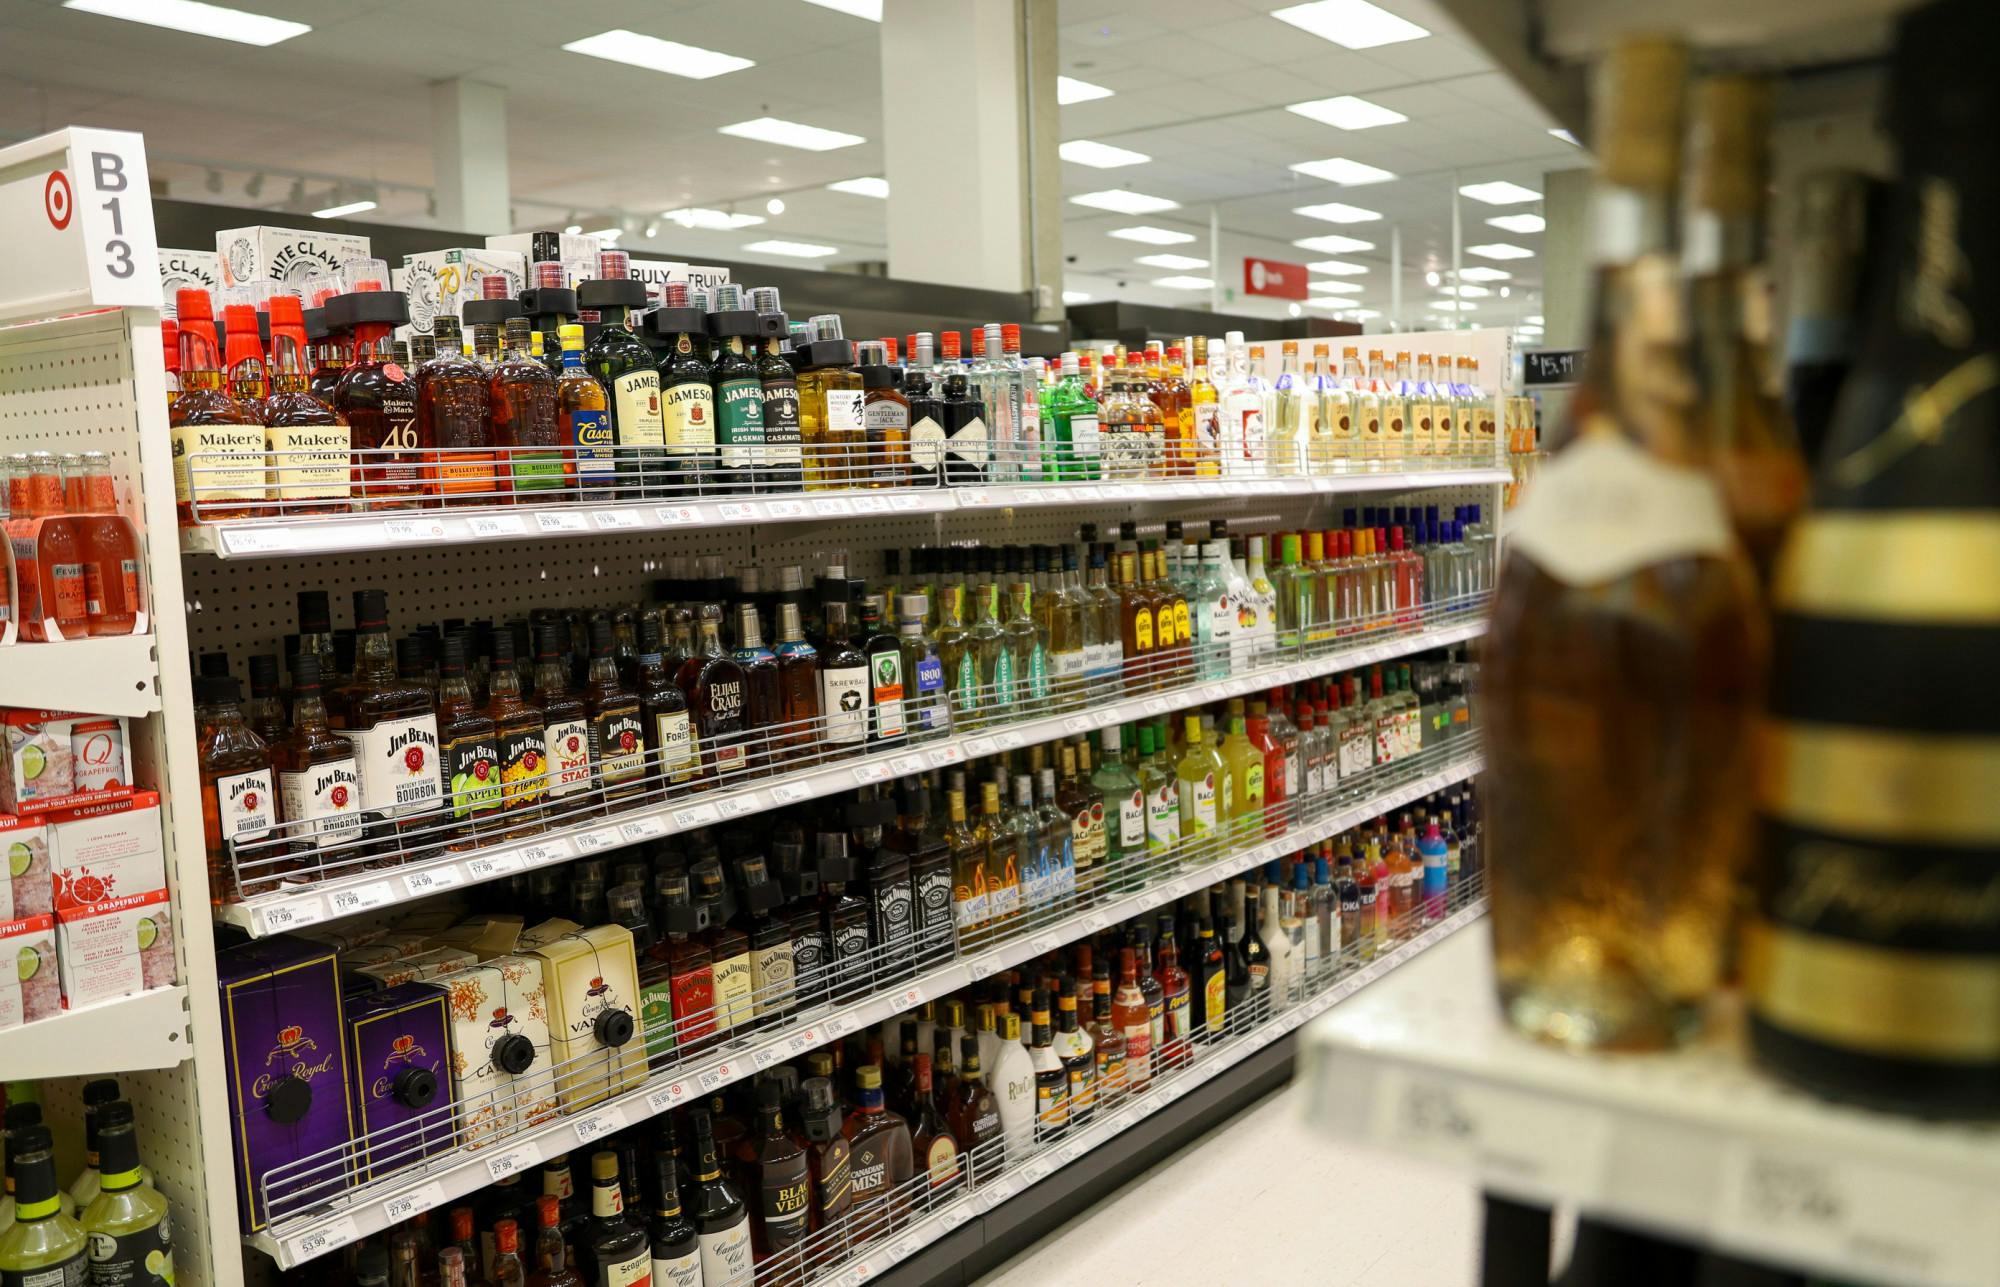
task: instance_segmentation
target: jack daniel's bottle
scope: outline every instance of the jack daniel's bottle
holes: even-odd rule
[[[1794,528],[1776,569],[1774,681],[1759,791],[1764,820],[1761,913],[1750,926],[1744,961],[1757,1053],[1777,1071],[1828,1094],[1927,1115],[2000,1116],[2000,694],[1984,676],[2000,653],[2000,186],[1989,160],[2000,125],[2000,88],[1984,55],[2000,37],[2000,11],[1987,0],[1948,0],[1906,18],[1895,51],[1890,120],[1901,161],[1861,358],[1843,393],[1820,465],[1811,508]]]

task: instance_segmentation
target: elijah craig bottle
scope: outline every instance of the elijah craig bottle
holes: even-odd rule
[[[1924,1115],[2000,1117],[2000,690],[1979,679],[2000,655],[2000,180],[1990,164],[1991,141],[2000,130],[2000,87],[1981,54],[2000,38],[2000,10],[1987,0],[1951,0],[1912,13],[1901,25],[1893,62],[1890,122],[1901,164],[1865,324],[1872,330],[1836,410],[1810,508],[1783,547],[1775,576],[1774,679],[1758,790],[1764,825],[1759,911],[1749,927],[1744,959],[1755,1052],[1771,1068],[1825,1094]]]

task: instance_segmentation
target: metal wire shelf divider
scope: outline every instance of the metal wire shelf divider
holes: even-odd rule
[[[797,1057],[845,1032],[820,1029],[812,1021],[897,988],[940,964],[1010,944],[1026,944],[1036,955],[1054,946],[1045,931],[1102,905],[1220,865],[1229,854],[1283,840],[1286,834],[1402,784],[1419,780],[1472,749],[1464,737],[1388,766],[1329,799],[1303,798],[1285,803],[1281,818],[1245,819],[1243,828],[1220,828],[1162,854],[1148,853],[1108,869],[1096,888],[1081,887],[1016,920],[967,935],[926,933],[913,926],[846,958],[835,955],[825,933],[826,956],[815,974],[778,976],[733,1001],[675,1017],[663,1035],[635,1022],[633,1039],[620,1047],[602,1047],[519,1074],[505,1087],[483,1096],[441,1104],[374,1132],[273,1168],[255,1178],[273,1226],[329,1206],[379,1180],[407,1184],[431,1168],[458,1164],[460,1154],[496,1146],[561,1117],[582,1118],[605,1100],[648,1089],[650,1115],[676,1105],[687,1092],[675,1075],[694,1062],[749,1049],[789,1025],[808,1024],[786,1041],[787,1057]],[[479,1128],[489,1110],[508,1109],[518,1126],[510,1133]],[[544,1103],[552,1086],[563,1107],[553,1112],[523,1111]],[[1084,920],[1071,926],[1079,935],[1104,927]]]

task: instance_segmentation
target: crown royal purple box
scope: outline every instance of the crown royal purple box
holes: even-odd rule
[[[408,982],[347,999],[348,1055],[353,1074],[349,1082],[357,1129],[356,1162],[358,1181],[379,1178],[451,1147],[455,1139],[454,1083],[450,1073],[450,1018],[446,999],[436,988]]]
[[[249,1233],[334,1198],[349,1187],[353,1124],[336,953],[324,945],[283,935],[242,943],[217,953],[236,1171],[243,1229]]]

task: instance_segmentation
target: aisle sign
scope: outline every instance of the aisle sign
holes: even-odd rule
[[[133,132],[71,128],[0,150],[0,218],[9,247],[7,279],[0,289],[0,320],[40,317],[109,306],[161,307],[162,295],[149,180],[141,135]]]
[[[1308,268],[1302,264],[1246,257],[1244,261],[1244,290],[1247,295],[1271,297],[1299,301],[1308,298]]]

